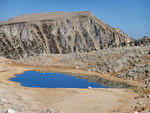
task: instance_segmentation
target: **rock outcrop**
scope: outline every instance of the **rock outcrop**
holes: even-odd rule
[[[39,54],[67,54],[77,52],[83,52],[98,51],[105,48],[125,46],[129,44],[132,40],[127,34],[123,33],[120,29],[116,28],[113,28],[108,25],[104,23],[93,15],[93,14],[87,11],[83,12],[77,12],[69,13],[61,12],[37,14],[27,15],[23,15],[10,19],[7,21],[0,22],[0,56],[3,56],[10,59],[18,59],[23,57],[34,56],[38,55]]]
[[[150,45],[150,37],[144,36],[143,38],[134,40],[134,45],[137,46],[146,46]]]

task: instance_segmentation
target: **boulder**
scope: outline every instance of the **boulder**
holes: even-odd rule
[[[5,113],[15,113],[15,111],[11,109],[8,109],[8,111],[7,109]]]
[[[45,109],[45,110],[41,112],[43,113],[54,113],[54,110],[52,109]]]
[[[0,105],[2,105],[7,101],[5,99],[0,99]]]
[[[92,89],[92,87],[88,86],[88,89]]]

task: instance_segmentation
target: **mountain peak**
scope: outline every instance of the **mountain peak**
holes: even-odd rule
[[[78,12],[52,12],[42,13],[28,14],[24,15],[20,15],[16,17],[11,18],[6,21],[2,21],[1,23],[8,23],[23,22],[36,21],[40,20],[55,19],[65,19],[77,17],[82,16],[93,16],[93,14],[89,11],[82,11]]]

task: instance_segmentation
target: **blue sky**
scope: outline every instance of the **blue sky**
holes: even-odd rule
[[[29,14],[41,12],[56,12],[60,11],[67,12],[86,11],[90,11],[96,16],[104,22],[108,24],[113,27],[118,27],[130,36],[134,38],[140,38],[144,36],[150,36],[150,0],[0,0],[0,20],[6,20],[12,17],[13,17],[24,14]]]

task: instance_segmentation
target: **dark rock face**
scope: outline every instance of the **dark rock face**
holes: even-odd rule
[[[150,45],[150,37],[144,36],[144,37],[140,39],[134,40],[134,42],[133,42],[135,46],[146,46]]]
[[[7,58],[14,59],[18,59],[23,57],[34,56],[38,55],[39,54],[65,54],[77,52],[83,52],[98,51],[105,48],[125,46],[129,45],[129,44],[132,40],[129,36],[121,31],[121,30],[113,28],[106,24],[105,24],[94,16],[94,15],[89,12],[76,12],[72,13],[60,13],[60,17],[57,13],[57,18],[56,18],[54,13],[53,12],[52,18],[50,18],[52,13],[48,13],[47,19],[44,15],[43,20],[42,18],[35,20],[34,20],[37,15],[29,15],[27,21],[25,21],[26,16],[22,16],[14,18],[2,23],[0,23],[0,56],[3,56]],[[22,18],[24,18],[24,20],[18,20]],[[33,19],[29,19],[31,16]],[[40,17],[40,13],[38,16]]]

